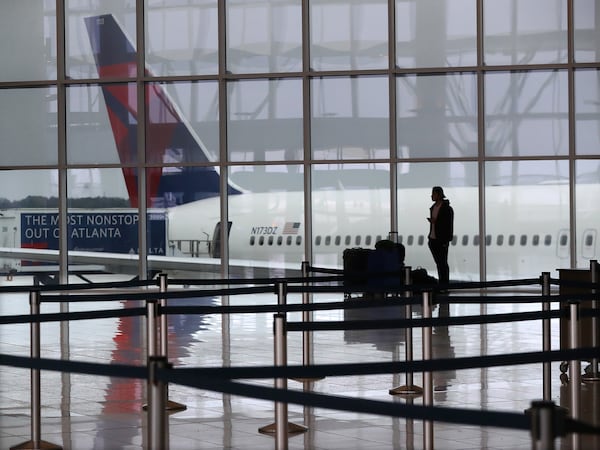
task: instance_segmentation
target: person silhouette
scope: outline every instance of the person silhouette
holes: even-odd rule
[[[444,285],[449,282],[449,271],[448,256],[449,244],[453,238],[453,232],[454,212],[449,200],[445,197],[443,188],[439,186],[432,187],[431,199],[434,203],[430,208],[430,215],[427,219],[430,225],[430,229],[428,237],[428,245],[436,265],[438,274],[439,284]]]

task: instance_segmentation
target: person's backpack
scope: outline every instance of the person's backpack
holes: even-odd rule
[[[414,285],[428,286],[429,285],[435,285],[439,282],[434,276],[429,275],[426,269],[421,267],[417,267],[411,271],[411,283]]]

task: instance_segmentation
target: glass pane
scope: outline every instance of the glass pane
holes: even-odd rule
[[[298,78],[287,80],[251,80],[228,83],[228,116],[228,150],[230,161],[271,161],[301,159],[303,155],[303,117],[302,82]]]
[[[413,76],[404,76],[397,79],[397,126],[398,158],[444,157],[471,157],[477,155],[477,99],[476,78],[474,74],[465,73],[460,74]]]
[[[396,64],[400,67],[429,67],[466,66],[475,65],[477,61],[476,44],[476,0],[396,0]]]
[[[432,205],[431,194],[433,186],[441,186],[454,211],[454,233],[456,237],[449,246],[448,261],[450,269],[450,280],[479,280],[479,261],[478,248],[463,241],[463,237],[477,235],[479,227],[478,214],[477,164],[473,162],[455,162],[451,163],[399,163],[398,168],[398,235],[406,250],[405,265],[426,268],[428,274],[438,278],[436,266],[428,246],[429,224],[427,219],[430,215],[429,209]]]
[[[156,0],[150,2],[147,9],[146,26],[146,53],[147,63],[154,75],[159,76],[199,74],[213,74],[218,72],[218,48],[217,39],[218,33],[217,0],[190,0],[178,5],[168,0]]]
[[[248,260],[250,266],[258,271],[266,269],[268,276],[281,276],[286,268],[299,270],[304,259],[304,198],[302,178],[303,174],[301,165],[273,165],[269,166],[243,166],[232,168],[231,175],[232,179],[241,180],[243,174],[244,194],[229,196],[229,219],[232,224],[229,238],[230,256],[233,260]],[[255,276],[262,273],[246,269],[245,276]]]
[[[582,160],[576,162],[576,214],[577,236],[576,255],[577,267],[584,268],[590,268],[590,260],[600,260],[600,233],[598,211],[598,195],[600,195],[600,160]],[[569,266],[563,265],[565,268]]]
[[[135,83],[124,84],[117,83],[98,86],[78,86],[70,87],[67,91],[67,100],[68,104],[67,119],[68,159],[70,163],[120,163],[124,165],[132,165],[137,163],[137,88]]]
[[[55,235],[57,227],[48,220],[44,221],[39,215],[45,212],[52,212],[56,213],[58,205],[58,174],[56,170],[11,170],[0,172],[0,208],[3,212],[0,216],[0,247],[19,249],[58,249],[57,242]],[[32,255],[24,256],[15,255],[14,259],[6,256],[0,259],[0,267],[7,271],[14,269],[19,271],[26,266],[45,264]]]
[[[388,10],[387,1],[381,0],[352,0],[341,2],[333,2],[329,0],[316,0],[309,2],[311,26],[310,33],[311,49],[311,68],[315,70],[339,70],[388,68]]]
[[[600,47],[597,42],[600,42],[600,6],[596,0],[573,0],[574,29],[574,47],[575,53],[574,58],[577,63],[587,62],[596,62],[600,61]]]
[[[55,164],[58,158],[57,145],[57,115],[56,88],[52,87],[45,88],[15,89],[0,89],[0,164],[5,166],[18,165]]]
[[[146,138],[146,158],[149,163],[158,164],[170,164],[179,165],[193,163],[205,163],[218,160],[219,148],[218,119],[218,88],[216,82],[200,82],[196,83],[152,83],[148,85],[146,92],[148,106]]]
[[[507,161],[505,162],[487,162],[486,167],[486,185],[485,189],[486,209],[486,232],[492,237],[490,246],[486,247],[488,279],[502,279],[536,277],[545,271],[551,272],[559,268],[569,267],[569,247],[559,237],[568,233],[570,204],[568,183],[563,182],[568,173],[568,161]],[[496,238],[501,235],[505,235],[505,241],[500,246]],[[544,236],[541,240],[533,239],[535,235]]]
[[[563,63],[567,62],[567,0],[484,0],[484,60],[487,65]]]
[[[105,95],[111,98],[110,93],[129,85],[114,85],[101,87],[93,84],[93,86],[71,86],[67,88],[67,159],[69,163],[76,164],[92,163],[96,164],[117,163],[121,162],[117,151],[116,142],[130,143],[132,138],[135,142],[136,123],[126,124],[121,124],[117,112],[119,110],[117,102],[113,102],[110,117],[107,111],[103,89],[107,90]],[[133,163],[136,152],[134,144],[132,152]],[[135,91],[135,86],[131,85],[130,87]],[[129,140],[127,134],[131,135]]]
[[[378,236],[387,236],[390,231],[390,206],[389,165],[378,163],[376,164],[321,164],[313,166],[312,179],[312,207],[313,255],[314,265],[343,268],[342,254],[345,248],[359,246],[373,248]],[[348,235],[351,245],[346,244]]]
[[[311,90],[312,98],[312,122],[311,141],[313,158],[322,159],[389,158],[389,93],[387,77],[353,77],[351,78],[318,78],[312,80]]]
[[[568,154],[568,88],[567,73],[560,71],[534,71],[536,72],[488,73],[485,78],[486,140],[486,156],[548,156]]]
[[[220,258],[220,235],[218,226],[221,222],[220,213],[220,204],[219,175],[213,168],[211,176],[207,177],[207,181],[211,186],[212,193],[204,198],[192,201],[186,201],[176,205],[169,202],[162,206],[169,207],[166,211],[166,223],[167,247],[166,252],[167,256],[171,256],[189,258],[208,257]],[[214,269],[199,266],[197,270],[209,271],[216,275],[219,271],[218,267]],[[186,200],[193,196],[193,189],[191,194],[184,193],[179,200]],[[148,173],[148,176],[152,184],[152,174]],[[220,265],[220,260],[216,260],[213,264]],[[160,208],[155,212],[160,214]]]
[[[131,202],[124,181],[123,172],[119,169],[86,168],[67,171],[68,211],[68,249],[79,252],[103,252],[133,254],[138,254],[138,216],[137,209],[131,208]],[[136,268],[132,266],[131,272],[136,274]]]
[[[20,0],[16,1],[3,2],[0,17],[0,28],[1,32],[0,47],[0,81],[42,80],[56,78],[56,21],[54,3],[35,0]]]
[[[302,70],[302,21],[301,0],[261,0],[250,2],[243,0],[226,1],[227,21],[227,67],[229,71],[236,73],[275,72],[289,72]]]
[[[94,8],[88,0],[66,0],[66,72],[70,78],[123,77],[135,77],[137,71],[136,66],[136,33],[135,0],[126,0],[118,2],[96,2]]]
[[[576,153],[580,155],[590,155],[599,153],[600,143],[600,72],[597,70],[581,70],[575,72],[575,130],[576,136],[575,140],[576,148]]]

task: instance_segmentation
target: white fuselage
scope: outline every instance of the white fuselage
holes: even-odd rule
[[[486,188],[485,242],[488,279],[537,276],[541,273],[570,267],[569,194],[568,185],[530,185],[526,186],[496,186]],[[280,264],[301,263],[305,258],[304,194],[300,192],[268,192],[264,193],[246,193],[229,197],[229,255],[231,259],[250,260]],[[387,238],[391,228],[389,191],[384,189],[318,191],[312,192],[312,265],[341,268],[344,248],[355,247],[372,248],[378,239]],[[446,188],[446,193],[455,212],[454,239],[449,252],[451,279],[479,280],[479,206],[478,190],[472,187]],[[180,254],[191,253],[195,256],[208,256],[218,242],[213,240],[220,213],[219,198],[211,198],[168,209],[167,222],[168,243]],[[406,264],[415,267],[420,266],[437,275],[427,244],[429,208],[431,204],[430,189],[399,189],[398,194],[398,236],[406,248]],[[596,201],[600,194],[600,185],[578,186],[576,222],[577,226],[576,243],[577,267],[589,267],[589,259],[597,259],[600,255],[598,240],[600,213]]]

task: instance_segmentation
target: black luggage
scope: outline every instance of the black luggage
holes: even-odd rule
[[[344,250],[343,255],[344,285],[347,286],[353,286],[366,285],[368,281],[368,268],[369,254],[373,251],[369,249],[359,248],[350,248]]]
[[[396,287],[402,285],[402,271],[404,255],[404,247],[400,245],[395,244],[392,246],[380,246],[375,249],[353,248],[344,250],[343,255],[344,281],[344,286],[363,286],[378,287],[385,286]]]

